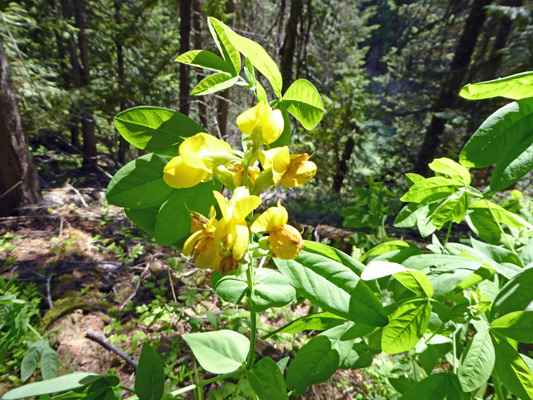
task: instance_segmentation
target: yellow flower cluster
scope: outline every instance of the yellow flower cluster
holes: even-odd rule
[[[284,259],[295,259],[304,245],[300,234],[294,227],[287,225],[288,214],[285,208],[279,203],[262,214],[249,227],[247,218],[262,202],[259,196],[249,194],[257,180],[261,179],[260,189],[255,188],[256,193],[270,185],[276,186],[280,184],[286,188],[293,188],[308,182],[316,173],[317,167],[309,158],[308,154],[295,154],[291,155],[287,146],[259,151],[264,144],[269,145],[275,142],[281,136],[284,126],[284,120],[280,110],[273,110],[267,102],[263,101],[237,117],[237,125],[243,134],[251,137],[253,151],[245,153],[244,159],[235,155],[229,144],[206,133],[199,133],[184,140],[179,147],[179,155],[168,162],[164,169],[163,180],[173,188],[190,188],[202,182],[206,182],[215,177],[233,192],[233,197],[228,201],[217,191],[213,192],[222,215],[218,220],[215,208],[211,207],[209,219],[197,213],[192,213],[192,234],[184,244],[183,253],[187,255],[193,254],[197,267],[218,270],[225,274],[236,269],[248,248],[251,233],[268,233],[268,244],[273,256]]]

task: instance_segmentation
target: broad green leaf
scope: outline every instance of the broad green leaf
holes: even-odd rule
[[[371,280],[378,279],[395,274],[396,273],[402,272],[407,270],[403,265],[396,263],[385,261],[371,261],[361,275],[361,278],[366,281]]]
[[[437,373],[431,375],[423,380],[410,387],[399,400],[470,400],[471,396],[462,390],[456,375],[451,373]]]
[[[408,192],[399,199],[403,202],[411,202],[427,204],[441,200],[456,192],[458,188],[464,186],[464,184],[457,180],[438,176],[436,177],[432,177],[416,183],[410,187]]]
[[[118,206],[133,209],[144,209],[159,206],[163,204],[173,189],[164,182],[163,177],[163,170],[165,166],[171,158],[154,154],[147,154],[132,161],[118,171],[108,185],[106,196],[110,203]]]
[[[280,328],[262,337],[261,340],[265,340],[277,334],[285,333],[290,334],[296,334],[308,330],[323,331],[342,324],[347,320],[329,312],[321,312],[323,313],[314,314],[302,317],[292,321]],[[370,330],[374,329],[372,326]]]
[[[429,298],[433,296],[433,288],[431,283],[428,277],[423,272],[414,270],[415,271],[404,271],[393,274],[393,277],[401,283],[405,287],[412,292]]]
[[[263,268],[256,271],[255,276],[254,288],[251,292],[250,310],[258,312],[264,311],[272,307],[281,307],[287,304],[295,298],[296,292],[284,276],[278,272],[270,269]]]
[[[421,206],[417,203],[409,203],[403,207],[398,214],[393,224],[396,227],[404,228],[409,227],[414,227],[417,225],[417,221],[426,210],[427,213],[427,205]]]
[[[80,372],[64,375],[60,377],[38,382],[31,383],[14,389],[6,393],[2,396],[2,400],[15,400],[24,398],[54,393],[58,393],[83,387],[92,381],[90,378],[100,377],[98,375],[91,373]]]
[[[461,89],[459,95],[464,98],[470,100],[475,100],[486,99],[500,96],[512,99],[519,99],[533,97],[533,72],[528,71],[528,72],[521,73],[489,81],[481,82],[467,85]]]
[[[503,170],[496,174],[496,180],[490,184],[493,190],[501,190],[520,178],[533,168],[533,159],[530,148],[533,143],[533,98],[517,100],[503,107],[488,117],[466,144],[460,155],[460,163],[467,167],[483,168],[496,163],[503,163]],[[514,164],[513,160],[518,160]]]
[[[471,203],[468,207],[469,210],[482,211],[484,212],[487,218],[492,218],[492,213],[500,223],[504,223],[510,227],[520,228],[524,226],[527,222],[515,214],[494,203],[490,202],[486,200],[480,200]]]
[[[451,195],[447,198],[432,212],[431,217],[432,224],[438,229],[441,229],[447,222],[453,221],[459,224],[463,219],[465,217],[468,205],[468,196],[465,191],[460,189],[458,192]]]
[[[438,360],[440,355],[438,351],[434,345],[425,345],[423,341],[416,345],[416,349],[417,357],[422,367],[427,374],[430,375],[434,368]],[[423,348],[421,351],[419,347]]]
[[[288,397],[285,380],[277,364],[270,357],[266,357],[255,363],[250,371],[246,371],[246,376],[251,387],[260,400],[283,400],[288,399]]]
[[[193,352],[200,365],[207,371],[217,374],[229,373],[238,369],[246,360],[250,344],[249,339],[237,332],[228,330],[222,330],[218,331],[186,334],[181,335]]]
[[[323,116],[324,112],[324,107],[322,101],[318,92],[314,85],[305,79],[299,79],[292,83],[283,96],[282,102],[287,111],[293,115],[302,125],[307,130],[311,130],[319,123]]]
[[[173,189],[167,200],[161,207],[157,215],[155,229],[155,238],[158,243],[162,245],[174,245],[184,241],[191,234],[191,219],[189,210],[198,212],[204,215],[208,214],[211,205],[215,205],[215,200],[213,194],[213,190],[220,190],[220,184],[217,182],[201,183],[191,188],[183,189]]]
[[[281,98],[282,81],[282,77],[277,65],[263,48],[261,45],[247,38],[241,36],[237,34],[221,22],[213,18],[209,18],[210,22],[215,26],[220,26],[224,30],[227,37],[233,46],[252,62],[253,66],[269,80],[277,96]]]
[[[304,250],[308,252],[318,254],[326,257],[336,261],[344,265],[349,268],[359,276],[361,276],[361,273],[366,269],[365,265],[358,261],[354,259],[342,251],[333,247],[320,243],[312,241],[304,240]]]
[[[289,366],[286,379],[288,388],[295,391],[295,395],[298,396],[302,394],[308,386],[326,381],[331,377],[338,368],[340,359],[338,352],[332,349],[332,343],[327,337],[318,335],[301,348]]]
[[[143,346],[136,371],[135,384],[135,394],[138,396],[139,400],[159,400],[163,396],[165,385],[165,376],[163,364],[160,357],[156,352],[149,344],[145,343]]]
[[[484,243],[471,238],[471,243],[473,248],[476,252],[479,259],[485,262],[495,269],[499,273],[509,278],[521,271],[524,266],[521,259],[513,252],[502,247]]]
[[[58,364],[59,366],[58,356],[55,350],[48,345],[44,348],[42,352],[40,361],[41,373],[44,380],[52,379],[57,377],[58,371]]]
[[[496,334],[491,334],[495,350],[496,358],[494,371],[500,379],[506,389],[519,398],[523,400],[528,399],[533,399],[533,374],[527,365],[520,356],[516,349],[504,338]]]
[[[405,393],[406,391],[416,384],[415,380],[404,377],[399,377],[395,378],[389,377],[387,378],[389,382],[394,388],[397,391],[401,394]]]
[[[225,61],[215,54],[211,52],[204,50],[193,50],[180,55],[175,61],[186,64],[222,72],[232,72]]]
[[[386,315],[379,300],[369,287],[351,270],[344,265],[320,255],[307,252],[303,249],[295,260],[283,260],[275,258],[274,262],[280,271],[296,289],[300,293],[317,305],[328,311],[347,319],[371,326],[384,326],[387,322]]]
[[[456,162],[448,158],[438,158],[440,159],[435,159],[432,163],[428,164],[428,167],[435,172],[447,175],[449,178],[460,181],[462,180],[466,185],[470,185],[471,181],[471,177],[468,169]]]
[[[231,74],[236,77],[239,75],[241,68],[241,57],[238,50],[231,42],[228,37],[228,31],[223,23],[212,17],[208,17],[208,26],[218,48],[224,60],[230,69]]]
[[[472,210],[465,216],[465,220],[473,233],[481,239],[487,242],[494,244],[499,244],[502,238],[500,229],[499,229],[498,225],[488,213],[484,210]]]
[[[49,346],[47,340],[41,340],[34,343],[29,347],[24,356],[21,363],[21,380],[24,382],[28,380],[36,369],[39,363],[43,349]]]
[[[425,177],[419,174],[413,173],[406,173],[405,176],[406,181],[407,185],[409,188],[415,184],[416,183],[426,179]]]
[[[399,251],[399,255],[401,255],[401,259],[395,262],[401,262],[414,254],[421,253],[420,249],[414,244],[409,242],[401,241],[389,241],[378,245],[364,254],[358,261],[362,263],[371,257],[380,255],[395,251]]]
[[[159,211],[159,207],[155,207],[151,208],[139,209],[135,209],[125,208],[124,210],[127,217],[139,228],[149,234],[153,236],[155,235],[155,230],[157,215]]]
[[[526,269],[514,276],[510,281],[506,283],[498,294],[494,302],[491,312],[491,319],[496,319],[515,311],[533,311],[533,267]]]
[[[438,203],[433,203],[431,204],[426,204],[420,208],[420,212],[416,221],[416,225],[422,237],[427,237],[433,234],[437,229],[432,222],[432,215],[433,211],[438,205]]]
[[[428,300],[424,299],[413,299],[405,302],[395,309],[389,317],[389,324],[383,328],[381,345],[384,352],[388,354],[395,354],[403,352],[413,348],[423,335],[428,325],[431,311],[431,306]]]
[[[533,343],[533,311],[516,311],[505,315],[493,321],[490,325],[490,329],[493,331],[522,343]]]
[[[168,109],[148,106],[142,106],[129,109],[121,112],[115,117],[114,122],[116,128],[125,139],[134,146],[143,150],[164,155],[178,156],[178,152],[179,146],[184,139],[206,130],[188,117],[176,111]]]
[[[191,92],[191,95],[205,95],[217,92],[222,91],[232,86],[237,82],[239,78],[229,73],[221,72],[209,76],[200,81]]]
[[[223,300],[233,304],[237,304],[241,300],[242,300],[248,289],[247,282],[239,277],[232,275],[228,275],[222,277],[220,273],[215,271],[212,275],[212,286],[216,294]]]
[[[489,329],[481,324],[477,324],[477,332],[462,355],[460,365],[458,371],[458,376],[461,386],[465,392],[470,392],[477,389],[487,382],[491,375],[495,362],[495,351],[490,334]]]

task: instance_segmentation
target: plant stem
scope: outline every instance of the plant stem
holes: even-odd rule
[[[231,373],[226,374],[222,375],[191,385],[185,387],[172,392],[170,393],[174,396],[176,396],[206,385],[215,382],[223,380],[231,377],[243,372],[242,370],[238,370]]]
[[[513,246],[510,242],[507,235],[504,231],[500,223],[497,219],[491,207],[489,202],[485,198],[485,202],[493,219],[498,226],[500,231],[504,238],[508,246],[515,255],[518,255],[515,250]]]
[[[237,393],[240,386],[244,377],[244,374],[242,374],[234,390],[234,391],[231,396],[230,400],[234,398],[234,397]]]
[[[35,329],[32,325],[29,324],[27,325],[30,330],[40,339],[38,340],[43,340],[43,338]]]
[[[133,390],[122,385],[117,386],[121,389],[129,392],[135,394],[134,390]]]
[[[453,222],[454,221],[450,221],[450,222],[447,232],[445,239],[444,245],[446,245],[448,242],[451,231],[452,226]]]
[[[495,391],[497,394],[499,399],[501,400],[505,400],[505,398],[501,384],[499,378],[494,375],[492,375],[492,378]]]
[[[251,323],[250,332],[250,346],[246,365],[246,369],[251,369],[253,363],[255,350],[255,344],[257,332],[257,316],[255,311],[250,310],[250,319]],[[247,276],[248,286],[251,292],[254,288],[253,270],[252,272],[253,266],[251,262],[246,272]]]

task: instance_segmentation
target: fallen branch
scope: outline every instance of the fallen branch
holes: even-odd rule
[[[138,364],[138,360],[128,354],[121,349],[111,343],[102,335],[96,333],[91,330],[86,330],[86,337],[98,343],[105,348],[113,352],[123,359],[129,364],[136,368],[137,368]]]

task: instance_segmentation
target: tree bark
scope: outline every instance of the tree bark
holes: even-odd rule
[[[0,35],[0,217],[18,214],[20,207],[27,206],[37,203],[42,200],[40,192],[37,175],[33,164],[33,160],[25,138],[15,93],[11,83],[8,64],[3,46],[2,38]]]
[[[336,193],[340,193],[343,183],[346,174],[348,170],[348,162],[350,159],[352,154],[355,147],[355,143],[354,138],[350,136],[347,140],[343,152],[341,159],[339,160],[339,164],[333,179],[333,189]]]
[[[474,0],[471,7],[461,36],[457,45],[456,50],[447,77],[444,81],[441,91],[432,109],[436,112],[452,107],[458,98],[458,93],[463,83],[479,35],[486,17],[484,7],[490,4],[491,0]],[[428,165],[435,157],[441,144],[445,126],[446,119],[433,115],[415,164],[415,172],[423,175],[427,175],[429,171]]]
[[[192,29],[194,33],[194,49],[201,49],[205,47],[205,42],[203,34],[203,19],[202,12],[203,0],[193,0],[192,7],[193,16],[192,17]],[[202,97],[198,101],[198,110],[200,123],[204,128],[208,128],[207,106]],[[198,83],[206,76],[198,72],[197,77]]]
[[[291,0],[290,10],[290,14],[286,25],[284,43],[280,50],[281,61],[280,65],[283,82],[283,86],[282,91],[285,92],[292,82],[292,78],[294,59],[296,48],[296,44],[298,33],[298,25],[302,12],[302,0]]]
[[[180,54],[190,51],[191,12],[191,0],[180,0]],[[189,69],[187,65],[180,63],[180,112],[185,115],[189,115],[190,103],[190,84]]]

